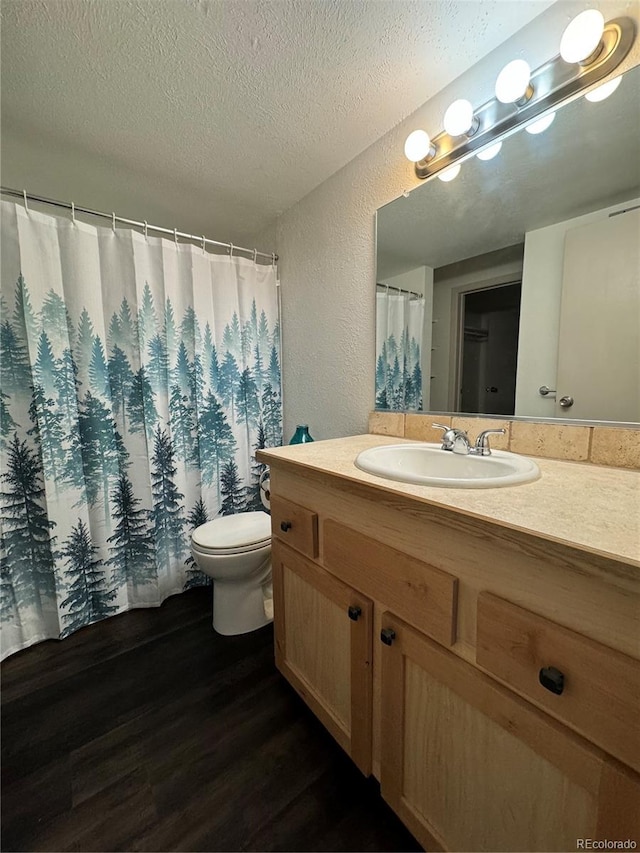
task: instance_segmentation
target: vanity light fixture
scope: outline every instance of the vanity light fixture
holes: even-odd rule
[[[461,169],[461,165],[459,163],[453,165],[442,171],[438,173],[438,177],[441,181],[445,182],[449,182],[455,179],[459,173]]]
[[[592,90],[585,95],[585,99],[591,102],[599,102],[604,100],[616,91],[622,80],[622,76],[619,76],[607,82]]]
[[[469,136],[476,132],[479,126],[479,120],[473,116],[473,108],[470,102],[465,99],[458,99],[451,104],[445,113],[443,122],[446,133],[453,137],[465,135]]]
[[[530,124],[526,125],[524,129],[530,134],[535,135],[542,133],[552,124],[555,118],[555,112],[552,112],[542,118],[537,120]]]
[[[496,99],[504,104],[515,104],[522,107],[532,96],[534,90],[530,83],[531,77],[531,68],[525,60],[518,59],[507,64],[501,71],[496,79],[495,90]]]
[[[501,150],[502,146],[502,142],[500,141],[495,144],[477,153],[477,158],[484,161],[488,161],[492,159],[498,155]]]
[[[430,156],[433,156],[435,149],[431,142],[428,134],[422,130],[415,130],[406,138],[404,149],[406,158],[413,162],[417,162]]]
[[[601,12],[595,9],[588,9],[576,16],[565,29],[560,44],[560,54],[563,60],[568,63],[589,63],[595,59],[602,49],[601,41],[604,29],[604,18]]]
[[[513,60],[501,70],[496,81],[495,97],[476,109],[467,101],[460,99],[451,104],[445,115],[444,130],[433,138],[423,131],[414,131],[405,142],[405,154],[414,163],[417,178],[425,179],[449,169],[459,161],[478,153],[479,159],[488,160],[499,152],[495,149],[500,138],[518,131],[524,126],[531,133],[542,132],[553,120],[554,109],[566,100],[580,94],[611,74],[630,52],[636,37],[635,21],[627,16],[605,22],[598,10],[587,10],[576,17],[566,28],[561,39],[561,53],[532,71],[524,59]],[[605,97],[606,85],[589,92],[589,100],[599,100]],[[542,120],[548,123],[543,129]]]

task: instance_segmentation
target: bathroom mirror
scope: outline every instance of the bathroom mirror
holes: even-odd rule
[[[592,102],[580,97],[559,109],[549,129],[537,135],[522,130],[504,139],[500,153],[491,160],[466,159],[456,180],[446,183],[435,177],[377,211],[376,358],[376,408],[445,413],[455,412],[535,418],[640,423],[640,66],[624,74],[616,91],[603,101]]]

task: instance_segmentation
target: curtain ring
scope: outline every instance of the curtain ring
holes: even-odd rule
[[[147,240],[148,236],[148,224],[146,220],[145,220],[143,224],[143,232],[145,240]]]
[[[25,211],[29,214],[30,213],[27,201],[27,194],[26,189],[23,189],[23,195]]]
[[[115,234],[116,231],[116,217],[115,212],[112,212],[112,229]]]
[[[174,241],[177,248],[178,245],[177,230],[178,229],[174,227]]]
[[[257,251],[254,247],[253,254],[253,263],[256,264],[257,260]]]
[[[75,206],[73,202],[71,202],[71,211],[72,221],[74,225],[76,224],[75,213]]]
[[[202,237],[202,253],[205,254],[206,254],[206,249],[205,244],[206,242],[204,234]]]
[[[229,258],[232,259],[233,257],[234,247],[233,243],[229,243]]]
[[[275,252],[272,252],[272,265],[275,269],[276,263],[276,257]]]

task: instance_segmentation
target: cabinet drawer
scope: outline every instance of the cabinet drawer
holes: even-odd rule
[[[354,531],[330,519],[323,524],[323,564],[333,574],[372,599],[383,602],[398,616],[441,644],[449,647],[455,643],[457,612],[457,578],[422,561]]]
[[[293,548],[311,558],[317,557],[318,551],[318,518],[316,513],[280,497],[271,496],[271,512],[272,534]]]
[[[476,659],[479,665],[585,736],[589,740],[634,769],[640,770],[640,662],[630,657],[488,593],[480,593],[478,600],[477,641]],[[541,679],[545,679],[550,687],[543,686]]]

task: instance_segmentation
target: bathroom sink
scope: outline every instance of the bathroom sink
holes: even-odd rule
[[[537,465],[528,458],[500,450],[492,450],[490,456],[465,455],[443,450],[439,444],[409,443],[375,447],[362,451],[355,459],[356,467],[370,474],[397,481],[429,486],[470,489],[504,487],[528,482],[538,479],[540,473]]]

